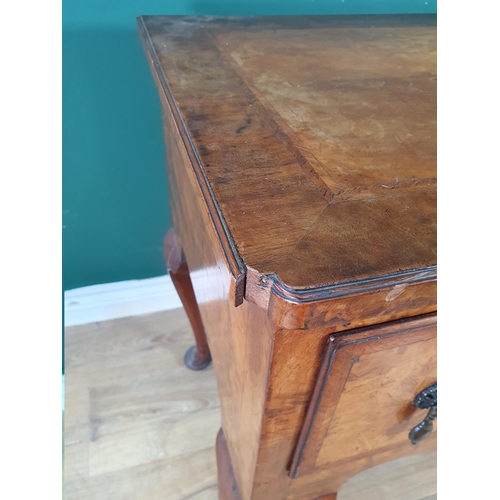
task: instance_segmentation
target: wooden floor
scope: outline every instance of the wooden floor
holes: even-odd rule
[[[65,419],[65,500],[217,500],[215,451],[214,447],[216,434],[220,426],[220,412],[213,367],[200,372],[189,371],[183,364],[184,351],[194,342],[184,310],[179,309],[154,314],[72,327],[66,330]],[[436,457],[433,453],[400,460],[366,471],[347,482],[338,495],[338,500],[436,500]]]

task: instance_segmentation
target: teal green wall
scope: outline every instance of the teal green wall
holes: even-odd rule
[[[436,0],[221,0],[179,0],[175,2],[152,0],[63,0],[63,286],[64,290],[87,285],[157,276],[165,273],[161,250],[162,239],[170,224],[159,100],[136,31],[135,17],[146,14],[191,15],[264,15],[398,13],[436,13]]]

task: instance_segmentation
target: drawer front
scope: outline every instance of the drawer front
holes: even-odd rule
[[[371,465],[408,455],[422,453],[436,447],[435,422],[431,434],[424,440],[413,446],[408,437],[410,430],[423,420],[427,412],[414,406],[413,401],[418,393],[436,382],[436,317],[434,313],[414,320],[400,321],[377,327],[364,329],[341,335],[329,336],[313,394],[294,455],[289,475],[295,478],[314,472],[337,469],[348,462],[352,467],[357,460],[366,464],[367,459],[372,460]]]

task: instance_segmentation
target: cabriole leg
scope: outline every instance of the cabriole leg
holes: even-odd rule
[[[167,233],[164,239],[163,245],[163,249],[166,265],[176,290],[180,298],[191,324],[195,337],[196,345],[188,349],[185,355],[184,361],[187,367],[193,370],[200,370],[205,368],[211,362],[211,357],[206,336],[191,280],[188,267],[185,258],[183,250],[172,227]]]

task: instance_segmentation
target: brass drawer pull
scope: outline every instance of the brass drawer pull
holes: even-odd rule
[[[424,409],[430,409],[423,421],[416,425],[409,433],[409,438],[412,444],[416,444],[427,438],[433,430],[433,421],[437,416],[437,382],[422,391],[415,397],[413,403],[417,408]]]

